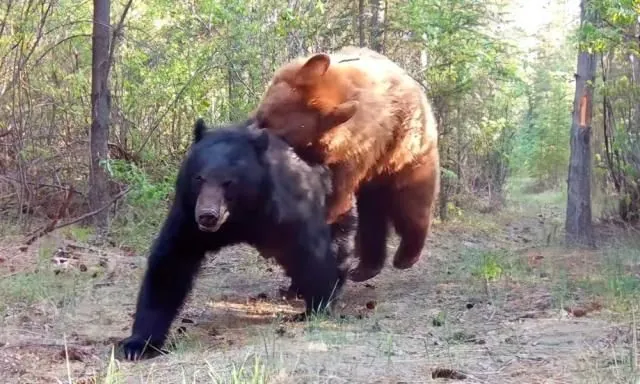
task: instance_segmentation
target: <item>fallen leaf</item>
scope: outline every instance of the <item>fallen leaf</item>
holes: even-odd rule
[[[582,317],[588,314],[588,310],[583,308],[577,307],[572,307],[574,308],[569,307],[565,307],[565,310],[570,314],[576,317]]]
[[[64,360],[74,361],[78,361],[80,362],[84,361],[85,353],[77,348],[71,347],[73,346],[68,346],[65,352],[65,347],[64,349],[63,347],[58,356]]]
[[[432,371],[432,378],[434,379],[439,378],[455,380],[464,380],[466,379],[466,375],[462,373],[456,371],[452,369],[442,368],[436,368],[436,369]]]

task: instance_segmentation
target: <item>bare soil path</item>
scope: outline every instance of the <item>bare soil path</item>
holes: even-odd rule
[[[209,260],[189,301],[174,325],[174,344],[171,354],[136,364],[111,360],[111,346],[129,333],[138,285],[144,268],[144,258],[115,249],[94,249],[54,233],[25,250],[13,238],[0,245],[0,373],[3,383],[347,383],[627,383],[633,375],[636,347],[631,310],[637,307],[634,299],[640,274],[639,251],[626,245],[608,246],[589,251],[568,251],[556,246],[559,212],[541,209],[530,214],[514,213],[471,215],[462,221],[436,225],[422,260],[411,270],[395,271],[389,264],[382,274],[366,283],[349,283],[340,304],[341,318],[315,319],[303,324],[280,324],[277,314],[302,309],[302,302],[289,302],[279,297],[278,287],[289,283],[277,267],[261,259],[248,247],[230,248]],[[390,244],[390,254],[397,244]]]

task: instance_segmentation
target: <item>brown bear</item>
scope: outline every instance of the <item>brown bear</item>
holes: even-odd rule
[[[353,281],[365,281],[377,275],[383,268],[386,257],[386,240],[390,220],[401,240],[393,261],[394,268],[408,269],[418,261],[431,226],[431,211],[439,190],[439,157],[437,145],[437,128],[431,106],[419,84],[399,66],[384,56],[366,48],[346,47],[330,55],[321,53],[291,61],[277,70],[253,116],[259,125],[284,139],[305,161],[326,164],[332,169],[334,190],[329,203],[327,222],[333,223],[350,209],[355,193],[359,220],[356,242],[356,254],[360,259],[359,265],[350,271],[349,278]]]

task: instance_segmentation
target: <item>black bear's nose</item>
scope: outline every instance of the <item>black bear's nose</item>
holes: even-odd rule
[[[198,216],[198,220],[199,224],[205,227],[213,227],[217,224],[218,218],[218,216],[210,212],[206,212],[208,213],[203,213]]]

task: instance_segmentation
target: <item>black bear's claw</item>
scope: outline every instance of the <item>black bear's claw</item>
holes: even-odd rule
[[[136,361],[153,357],[165,352],[158,347],[157,343],[146,341],[148,340],[135,335],[129,337],[121,342],[121,347],[122,353],[125,359],[131,361]]]
[[[302,313],[291,314],[283,316],[283,321],[286,322],[301,322],[306,321],[309,317],[309,315],[305,312],[300,312]]]

